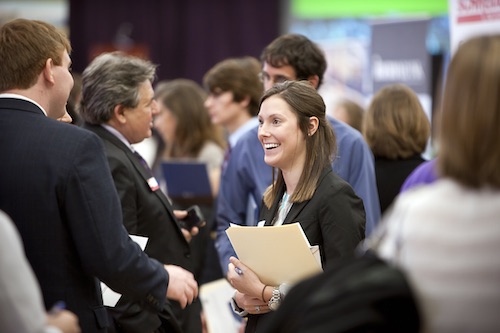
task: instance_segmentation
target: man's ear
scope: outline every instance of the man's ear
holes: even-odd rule
[[[127,120],[125,116],[126,107],[120,104],[119,104],[115,106],[113,110],[113,114],[111,120],[116,122],[120,124],[122,124],[126,123]]]
[[[316,116],[312,116],[309,118],[308,135],[308,136],[312,136],[317,131],[319,124],[319,120]]]
[[[42,71],[44,79],[53,84],[55,83],[53,73],[53,60],[50,58],[49,57],[46,61]]]
[[[319,76],[317,75],[310,75],[307,79],[308,82],[316,89],[318,89],[319,83]]]
[[[245,96],[240,102],[237,103],[240,104],[242,107],[247,108],[248,108],[251,99],[249,95]]]

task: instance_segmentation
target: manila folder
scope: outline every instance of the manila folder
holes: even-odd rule
[[[240,261],[253,270],[264,284],[275,286],[285,283],[293,284],[299,281],[322,271],[321,264],[317,259],[318,257],[313,254],[308,241],[299,223],[294,223],[278,226],[267,226],[263,227],[243,226],[232,225],[226,231],[233,247]]]

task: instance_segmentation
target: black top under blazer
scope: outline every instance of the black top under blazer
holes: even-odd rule
[[[39,107],[30,101],[14,98],[0,98],[0,206],[14,221],[21,235],[27,257],[39,282],[47,309],[60,300],[66,301],[66,308],[78,316],[82,332],[106,332],[109,323],[106,310],[103,305],[99,280],[103,281],[114,290],[157,310],[163,309],[169,275],[158,261],[148,258],[129,237],[123,225],[120,204],[101,141],[96,135],[83,129],[48,118]]]
[[[424,162],[424,159],[419,155],[415,155],[405,159],[389,159],[381,157],[375,157],[375,171],[377,187],[379,198],[381,211],[382,215],[392,204],[394,200],[400,192],[402,186],[404,182],[414,169]]]

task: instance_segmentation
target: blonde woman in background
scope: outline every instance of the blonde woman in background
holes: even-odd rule
[[[375,157],[375,172],[381,210],[382,214],[391,205],[408,175],[425,160],[420,156],[424,151],[430,135],[430,123],[423,109],[417,96],[408,86],[401,84],[392,84],[384,87],[378,91],[371,101],[364,119],[363,128],[363,134]]]

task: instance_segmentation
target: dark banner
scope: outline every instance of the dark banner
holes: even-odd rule
[[[388,84],[395,83],[402,83],[407,85],[413,89],[417,94],[430,94],[431,90],[431,79],[430,56],[426,47],[426,39],[429,20],[417,20],[415,21],[410,21],[390,23],[380,23],[372,25],[371,62],[371,70],[373,86],[373,93],[375,93],[382,87]]]

